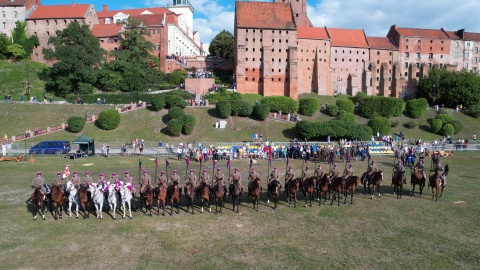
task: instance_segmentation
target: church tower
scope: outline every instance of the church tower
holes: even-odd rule
[[[168,9],[178,15],[179,15],[179,25],[187,34],[188,32],[188,36],[193,37],[193,17],[194,9],[189,0],[171,0],[172,4],[167,6]]]
[[[308,26],[312,27],[313,25],[310,21],[307,15],[307,4],[306,0],[274,0],[275,3],[290,3],[295,23],[296,26]]]

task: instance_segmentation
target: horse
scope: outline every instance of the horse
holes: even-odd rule
[[[129,212],[129,218],[132,219],[131,208],[131,202],[133,198],[132,193],[129,188],[125,187],[127,186],[122,185],[121,187],[120,185],[120,197],[122,202],[123,214],[122,219],[124,219],[126,215],[126,209],[125,204],[128,204]]]
[[[203,208],[204,203],[206,203],[206,206],[209,207],[209,212],[211,213],[210,198],[210,190],[207,184],[203,182],[202,182],[199,188],[200,193],[201,211],[203,213],[204,206]],[[193,207],[192,208],[193,210]]]
[[[298,177],[291,180],[288,186],[287,193],[288,191],[289,201],[289,207],[291,207],[291,206],[292,196],[294,200],[294,208],[296,208],[297,200],[297,193],[299,188],[300,182],[300,178]]]
[[[345,204],[347,199],[348,193],[348,191],[351,191],[351,204],[353,204],[353,197],[355,190],[355,189],[360,183],[361,178],[357,176],[351,176],[345,183],[345,194],[344,192],[345,197],[344,204]]]
[[[309,196],[310,200],[310,207],[312,207],[312,200],[314,196],[315,184],[315,177],[312,176],[312,177],[307,178],[302,186],[304,186],[303,187],[302,191],[305,197],[305,203],[304,207],[307,207],[307,201]]]
[[[443,187],[441,181],[440,174],[437,172],[435,173],[429,177],[429,187],[433,188],[432,189],[432,201],[435,197],[435,202],[439,201],[438,200],[438,194],[440,191],[440,197],[442,196],[443,192]]]
[[[419,185],[420,192],[420,196],[422,196],[423,191],[425,184],[425,180],[427,179],[424,179],[422,174],[420,172],[416,166],[414,170],[411,174],[411,179],[412,191],[411,196],[415,195],[414,194],[415,186],[418,185]]]
[[[166,189],[164,184],[161,184],[160,186],[156,188],[156,194],[158,210],[157,215],[159,215],[160,207],[160,202],[162,203],[163,217],[165,214],[165,210],[167,195]]]
[[[225,194],[223,186],[223,180],[217,180],[217,182],[213,189],[213,191],[215,198],[216,208],[216,212],[214,213],[218,213],[218,206],[220,205],[220,212],[222,211],[222,207]]]
[[[324,198],[325,198],[324,202],[326,205],[327,195],[327,191],[330,200],[330,190],[331,192],[330,185],[330,175],[328,174],[324,174],[321,178],[317,180],[317,190],[319,201],[319,206],[321,206],[321,199],[322,193],[324,194]]]
[[[188,211],[190,208],[191,207],[192,212],[190,213],[194,214],[194,205],[195,193],[195,189],[194,185],[190,182],[188,183],[187,183],[184,189],[186,201],[187,201],[187,208],[186,212],[188,213]]]
[[[373,199],[376,187],[378,190],[378,196],[381,197],[380,190],[380,182],[383,181],[384,175],[383,171],[378,171],[373,173],[373,177],[371,179],[366,177],[366,172],[362,175],[362,179],[366,179],[364,183],[363,182],[365,194],[366,195],[367,193],[366,189],[368,184],[368,193],[370,193],[371,189],[370,190],[370,185],[373,185],[373,189],[371,197],[371,199]]]
[[[79,196],[80,205],[82,206],[84,213],[83,217],[85,218],[89,218],[89,213],[88,206],[90,205],[91,199],[91,194],[90,190],[86,187],[81,187],[79,191],[78,192],[79,194],[78,198]]]
[[[267,203],[271,202],[270,201],[269,199],[271,195],[274,203],[274,210],[278,209],[277,208],[277,204],[280,196],[281,190],[281,186],[279,181],[275,179],[268,185],[268,198]]]
[[[56,220],[59,218],[62,219],[62,215],[64,198],[64,194],[62,191],[61,187],[60,187],[56,185],[52,188],[52,195],[54,218]]]
[[[109,209],[112,209],[113,211],[112,218],[115,219],[116,219],[117,200],[117,193],[114,185],[110,185],[109,187],[109,191],[107,200],[109,205]]]
[[[147,207],[149,207],[149,214],[151,217],[152,212],[151,212],[153,200],[153,190],[151,186],[149,185],[148,184],[145,188],[144,192],[141,194],[140,205],[140,211],[142,211],[142,207],[143,201],[145,204],[145,209],[146,207],[145,214],[147,214]]]
[[[236,212],[238,213],[239,211],[239,206],[240,202],[241,190],[238,181],[234,181],[229,187],[229,190],[232,197],[232,201],[233,205],[232,211],[235,211],[235,205],[237,210]]]
[[[331,189],[333,193],[331,205],[333,205],[335,198],[336,197],[335,192],[337,192],[338,198],[337,197],[338,202],[338,206],[340,206],[340,195],[343,191],[344,185],[345,184],[344,181],[343,177],[339,176],[335,177],[334,177],[331,183]]]
[[[392,183],[394,186],[394,190],[393,192],[394,196],[396,191],[397,193],[397,199],[401,199],[402,195],[403,188],[405,181],[406,183],[406,178],[404,174],[404,173],[399,172],[401,173],[399,173],[392,175]]]
[[[174,214],[173,213],[173,209],[174,203],[177,203],[177,214],[179,214],[179,207],[181,192],[178,181],[174,181],[167,191],[167,197],[169,197],[170,202],[171,206],[171,210],[170,215]]]
[[[68,208],[69,218],[71,218],[72,214],[71,208],[73,203],[75,203],[76,207],[76,218],[78,218],[79,206],[78,198],[77,193],[78,193],[77,190],[70,180],[67,182],[66,191],[69,191],[68,202],[69,200]]]
[[[43,220],[45,220],[44,209],[44,196],[41,191],[41,188],[35,188],[35,189],[32,195],[31,200],[34,207],[34,216],[33,220],[36,220],[37,218],[37,213],[40,213],[41,211],[42,219]]]
[[[104,194],[102,193],[101,188],[94,185],[90,185],[92,186],[89,186],[89,191],[91,192],[92,196],[92,200],[96,209],[97,217],[98,218],[103,219],[102,209],[104,202]]]
[[[253,207],[257,212],[258,210],[258,203],[260,198],[261,192],[261,182],[259,178],[255,179],[257,180],[252,181],[249,192],[252,197]]]

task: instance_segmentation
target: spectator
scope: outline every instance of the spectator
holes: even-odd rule
[[[22,93],[20,96],[20,101],[23,102],[24,100],[24,96]]]
[[[78,95],[77,100],[77,104],[81,104],[81,99]]]
[[[97,103],[99,106],[102,102],[100,97],[98,97],[97,99]]]
[[[51,95],[49,99],[50,104],[54,103],[53,102],[53,97]]]
[[[37,126],[35,129],[35,131],[34,135],[37,136],[39,135],[39,130]]]
[[[110,146],[111,145],[107,145],[106,152],[107,158],[109,156]]]
[[[106,105],[107,103],[106,104],[106,99],[104,97],[103,102],[103,104]]]

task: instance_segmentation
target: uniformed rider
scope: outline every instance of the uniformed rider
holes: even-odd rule
[[[73,186],[74,184],[74,187],[78,190],[80,183],[80,178],[77,173],[78,172],[73,172],[73,176],[71,182]]]
[[[344,175],[344,181],[347,182],[354,173],[353,165],[351,163],[345,168]]]
[[[249,181],[248,184],[248,193],[250,193],[252,183],[255,181],[260,178],[259,174],[257,173],[255,168],[253,168],[249,176],[248,181]]]
[[[339,176],[338,164],[335,163],[333,167],[330,172],[330,178],[332,182],[335,178]]]
[[[280,185],[280,189],[281,187],[281,185],[279,181],[279,174],[278,169],[276,166],[273,171],[271,173],[267,181],[267,192],[271,189],[271,185],[277,180]]]
[[[56,186],[59,187],[62,192],[63,195],[64,191],[64,188],[62,174],[61,172],[57,172],[57,175],[52,182],[52,188]]]
[[[422,176],[422,180],[424,181],[426,180],[426,176],[424,171],[424,167],[423,160],[421,157],[415,166],[415,169],[416,167],[418,171]]]
[[[140,194],[144,194],[143,193],[148,185],[150,185],[151,181],[151,176],[149,175],[147,170],[144,170],[141,178],[139,183],[140,185]]]
[[[224,189],[224,194],[227,194],[227,189],[225,184],[223,180],[224,180],[224,175],[221,171],[221,168],[217,168],[217,172],[214,177],[215,179],[215,184],[218,184],[218,181],[221,180],[222,180],[222,184]]]
[[[157,179],[156,181],[159,187],[162,186],[165,188],[166,188],[167,178],[164,171],[161,171],[160,175]]]
[[[44,179],[41,174],[41,172],[37,172],[35,179],[32,182],[32,183],[31,187],[34,188],[34,191],[32,193],[32,198],[36,188],[39,188],[41,192],[44,196],[44,201],[45,199],[46,191],[44,185],[45,180]]]
[[[311,173],[309,169],[309,166],[306,166],[305,170],[302,173],[302,182],[304,186],[305,184],[307,179],[311,177]]]
[[[91,184],[93,183],[93,179],[91,178],[90,173],[91,172],[87,171],[85,177],[80,180],[80,186],[81,188],[86,187],[87,187]]]
[[[393,183],[393,180],[397,178],[399,174],[402,176],[399,176],[403,178],[404,172],[405,172],[405,168],[402,161],[400,159],[395,167],[394,172],[394,178],[392,180]]]
[[[172,175],[170,177],[169,181],[169,185],[171,185],[175,182],[178,182],[176,183],[180,184],[180,177],[177,173],[177,170],[174,170]]]
[[[322,165],[320,164],[318,164],[317,168],[314,173],[314,176],[318,178],[321,178],[323,176],[323,172]]]
[[[369,165],[365,179],[362,179],[363,182],[367,181],[367,179],[371,179],[373,176],[375,172],[377,172],[378,169],[377,168],[376,161],[374,160],[373,159],[370,165]]]
[[[290,183],[295,178],[295,174],[292,167],[291,165],[286,173],[285,178],[285,191],[287,191]]]
[[[440,161],[437,164],[435,171],[440,177],[440,178],[442,182],[442,187],[446,185],[446,181],[445,172],[443,167]]]
[[[237,181],[240,189],[243,193],[243,188],[241,182],[241,173],[240,173],[238,168],[235,168],[233,173],[231,174],[230,179],[230,184],[232,184],[236,181]]]

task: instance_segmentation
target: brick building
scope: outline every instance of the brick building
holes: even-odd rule
[[[12,31],[16,26],[16,21],[24,21],[28,16],[36,7],[41,5],[41,0],[0,0],[0,34],[4,34],[10,37]]]
[[[367,91],[368,94],[386,96],[392,95],[393,96],[399,96],[400,88],[397,86],[403,83],[396,81],[400,73],[398,65],[399,50],[392,42],[389,38],[383,37],[366,37],[369,45],[369,53],[370,59],[369,68],[371,76],[370,80],[366,82],[367,88],[371,87],[371,92]]]
[[[92,29],[92,34],[99,39],[100,43],[100,47],[106,51],[107,51],[107,60],[110,61],[114,58],[109,54],[113,51],[118,50],[122,39],[121,33],[125,28],[124,24],[95,24]]]

